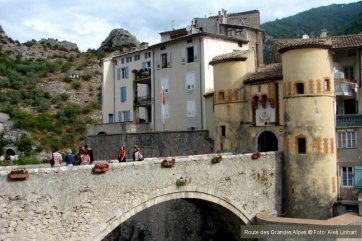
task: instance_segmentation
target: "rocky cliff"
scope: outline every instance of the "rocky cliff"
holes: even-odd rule
[[[123,28],[119,28],[111,31],[109,35],[102,43],[98,50],[101,51],[111,52],[117,50],[119,50],[123,52],[127,52],[130,49],[134,47],[138,47],[140,44],[136,37],[126,30],[122,29]]]

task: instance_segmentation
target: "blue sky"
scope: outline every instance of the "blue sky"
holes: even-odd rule
[[[109,0],[105,1],[91,0],[0,0],[0,23],[8,36],[23,43],[31,39],[39,40],[43,38],[52,38],[71,41],[77,44],[81,51],[85,51],[89,48],[97,49],[113,28],[124,28],[136,36],[139,40],[154,44],[160,41],[159,32],[171,30],[172,26],[179,28],[189,26],[193,17],[203,17],[217,14],[222,7],[230,13],[259,9],[262,23],[290,16],[314,7],[324,6],[332,4],[349,3],[358,1],[338,0],[317,0],[313,1],[303,0],[272,0],[266,1],[256,0],[252,1],[242,0],[184,0],[175,2],[163,0]]]

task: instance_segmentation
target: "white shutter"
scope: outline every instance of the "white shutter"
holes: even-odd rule
[[[195,101],[193,100],[188,100],[187,103],[187,114],[186,112],[187,117],[195,117],[196,115]]]
[[[185,64],[186,62],[186,48],[182,48],[181,51],[181,64]]]
[[[168,52],[167,55],[167,67],[170,68],[171,68],[171,52]]]
[[[196,44],[194,47],[194,62],[197,62],[198,60],[198,48]]]
[[[161,56],[160,54],[157,58],[157,69],[160,69],[161,67]]]
[[[186,89],[187,91],[191,91],[195,89],[195,73],[193,72],[187,72],[186,75]]]

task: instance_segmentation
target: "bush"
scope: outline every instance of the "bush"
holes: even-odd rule
[[[81,86],[81,83],[78,81],[74,81],[72,84],[72,88],[76,90],[79,90]]]
[[[18,146],[19,151],[24,152],[26,156],[30,156],[29,155],[32,149],[32,140],[26,135],[22,135],[20,138],[20,139],[17,144],[17,148]]]
[[[83,75],[81,76],[82,80],[87,81],[89,81],[91,78],[91,76],[87,74],[85,75]]]

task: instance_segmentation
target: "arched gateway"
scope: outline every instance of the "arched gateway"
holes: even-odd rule
[[[276,136],[273,132],[269,131],[265,131],[261,133],[258,138],[258,150],[259,152],[278,151],[278,140]]]
[[[210,190],[202,190],[199,188],[195,188],[199,190],[190,190],[190,188],[177,192],[163,193],[159,195],[149,199],[145,200],[134,200],[133,202],[137,204],[133,207],[127,211],[117,212],[123,208],[119,206],[119,210],[115,210],[115,214],[113,219],[109,221],[107,226],[95,237],[89,237],[88,240],[101,240],[105,237],[116,228],[125,221],[138,213],[158,204],[172,200],[180,199],[189,200],[192,202],[192,200],[196,200],[206,202],[219,207],[225,213],[229,215],[227,219],[229,227],[229,231],[232,232],[236,239],[240,234],[240,225],[248,225],[252,224],[252,217],[248,217],[237,207],[232,202],[223,199],[219,197],[214,193],[206,193],[206,191],[210,192]]]

